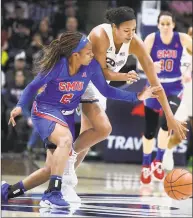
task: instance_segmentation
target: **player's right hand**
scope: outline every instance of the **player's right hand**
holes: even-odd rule
[[[16,124],[16,123],[14,118],[22,114],[22,108],[20,107],[15,107],[10,113],[10,118],[8,124],[8,125],[12,124],[13,128]]]
[[[125,82],[126,80],[128,84],[131,84],[138,81],[140,78],[138,74],[133,70],[131,72],[130,70],[127,74],[126,72],[124,76],[125,76]]]
[[[141,101],[143,101],[149,98],[158,98],[159,96],[158,97],[157,92],[161,91],[162,89],[162,87],[158,86],[153,86],[155,87],[148,86],[150,87],[146,87],[142,92],[138,93],[138,99]]]
[[[171,135],[173,131],[174,131],[179,139],[182,140],[186,139],[186,132],[190,131],[186,128],[186,124],[187,124],[186,122],[182,122],[175,119],[174,116],[169,117],[165,118],[167,119],[168,133],[168,135]]]

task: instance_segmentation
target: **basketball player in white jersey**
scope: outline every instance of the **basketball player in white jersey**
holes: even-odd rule
[[[184,47],[182,56],[181,61],[181,71],[183,75],[183,81],[184,89],[181,103],[175,115],[176,119],[180,120],[181,121],[186,121],[189,119],[191,123],[191,129],[192,127],[192,78],[192,54],[188,49]],[[176,135],[177,134],[173,134],[173,135],[170,139],[169,144],[168,142],[168,147],[163,157],[163,161],[162,163],[164,168],[168,170],[172,170],[174,166],[173,153],[173,148],[177,145],[179,145],[181,141]],[[188,36],[189,34],[191,38],[192,36],[192,28],[191,26],[188,30]]]
[[[146,74],[151,86],[157,85],[161,85],[156,74],[153,62],[148,53],[141,39],[135,34],[136,26],[136,19],[133,9],[126,7],[121,7],[107,10],[106,17],[109,23],[102,24],[94,28],[89,34],[89,38],[92,43],[94,55],[102,67],[104,75],[107,81],[128,81],[129,79],[128,74],[119,73],[119,71],[126,63],[128,55],[132,54],[136,56]],[[82,99],[83,104],[82,104],[81,127],[80,135],[74,144],[74,150],[73,154],[69,159],[68,166],[65,171],[63,177],[63,194],[65,195],[65,199],[72,197],[74,202],[79,200],[75,196],[71,187],[73,187],[77,184],[77,180],[74,169],[74,162],[76,169],[81,162],[82,162],[90,147],[107,138],[111,131],[111,125],[105,112],[106,106],[106,100],[91,83],[90,83]],[[159,100],[166,115],[169,128],[174,130],[181,139],[185,137],[181,123],[175,120],[169,105],[164,91],[163,90],[159,92]],[[95,102],[99,98],[99,103]],[[81,153],[80,151],[84,149]]]

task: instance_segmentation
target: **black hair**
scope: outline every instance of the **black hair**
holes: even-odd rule
[[[122,23],[128,21],[136,19],[136,17],[133,9],[129,7],[120,7],[116,8],[112,8],[106,11],[106,15],[105,16],[108,22],[112,24],[113,23],[117,26],[118,26]]]
[[[172,17],[172,20],[175,24],[175,17],[171,12],[167,11],[161,11],[158,17],[157,22],[158,24],[160,20],[161,15],[162,16],[168,16]]]
[[[56,39],[52,41],[49,45],[44,47],[43,50],[43,55],[44,56],[40,57],[40,60],[36,60],[34,64],[35,69],[34,69],[37,73],[37,71],[43,73],[49,72],[59,60],[61,56],[68,58],[72,55],[72,51],[76,48],[80,41],[83,35],[79,32],[75,32],[67,31],[63,33],[62,33],[59,39]]]

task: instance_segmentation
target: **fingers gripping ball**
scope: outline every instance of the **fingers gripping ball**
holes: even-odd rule
[[[192,197],[192,174],[188,171],[184,169],[174,169],[165,177],[164,184],[164,189],[168,196],[176,200],[184,200],[190,197]]]

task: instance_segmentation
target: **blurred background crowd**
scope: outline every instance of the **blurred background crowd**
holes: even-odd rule
[[[22,153],[29,156],[34,148],[38,151],[36,155],[40,154],[44,149],[42,142],[33,130],[33,125],[30,116],[30,109],[25,111],[21,117],[17,118],[17,127],[8,126],[9,113],[16,104],[22,92],[26,86],[34,77],[32,68],[33,60],[37,58],[41,55],[41,50],[42,46],[47,45],[55,38],[56,38],[63,32],[67,30],[78,31],[88,34],[93,27],[104,22],[104,11],[110,7],[127,6],[131,7],[136,11],[137,19],[137,34],[143,38],[148,34],[156,30],[156,23],[149,25],[145,16],[150,16],[149,9],[155,10],[154,16],[157,15],[157,11],[164,10],[171,10],[176,16],[176,31],[187,32],[188,27],[192,24],[192,1],[150,1],[128,0],[91,1],[87,0],[27,0],[23,1],[9,0],[2,0],[1,15],[1,119],[1,130],[2,152],[7,152]],[[136,69],[136,62],[133,57],[129,57],[128,61],[122,72],[127,72],[132,69]],[[124,84],[119,82],[115,82],[111,85],[118,86]],[[77,122],[77,135],[80,124]],[[158,19],[153,19],[154,23]]]

